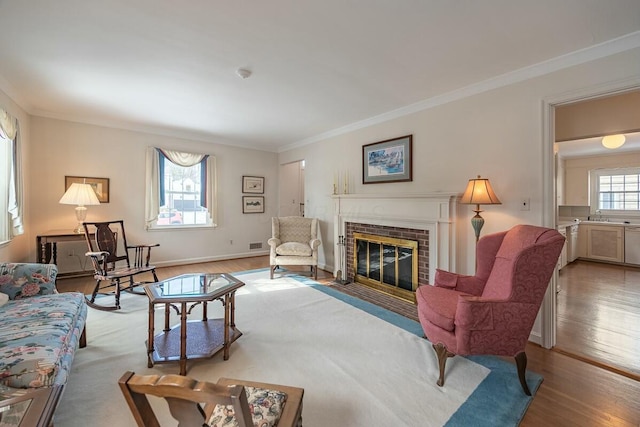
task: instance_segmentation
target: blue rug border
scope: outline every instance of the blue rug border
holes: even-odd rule
[[[543,380],[542,376],[534,372],[527,371],[526,376],[527,383],[532,393],[531,397],[524,395],[517,377],[517,367],[494,356],[465,356],[466,358],[487,368],[491,371],[455,413],[451,417],[445,425],[446,427],[467,426],[497,426],[500,419],[507,419],[517,426],[521,421]],[[284,271],[286,276],[377,317],[393,325],[420,337],[424,335],[421,324],[406,317],[371,303],[341,292],[333,288],[319,283],[311,278]],[[506,413],[498,411],[500,406],[488,404],[487,399],[491,399],[496,394],[491,391],[498,387],[504,389],[507,394],[515,399],[513,411]],[[269,267],[233,273],[239,275],[269,271]],[[510,381],[505,382],[505,375]]]

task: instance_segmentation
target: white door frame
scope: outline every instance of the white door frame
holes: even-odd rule
[[[557,209],[555,169],[555,107],[561,105],[640,89],[640,77],[636,77],[587,88],[564,94],[543,99],[543,136],[542,140],[543,162],[543,225],[552,228],[557,228]],[[556,297],[558,272],[556,268],[542,305],[541,318],[542,328],[541,345],[545,348],[551,348],[556,345],[556,329],[557,325],[556,312]]]

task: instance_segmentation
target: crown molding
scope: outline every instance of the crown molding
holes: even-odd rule
[[[481,93],[517,83],[564,69],[640,47],[640,30],[617,38],[526,67],[510,72],[437,96],[357,122],[281,147],[277,152],[282,152],[297,148],[347,133],[442,105]]]

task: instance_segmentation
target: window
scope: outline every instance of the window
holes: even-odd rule
[[[150,148],[147,155],[147,228],[161,229],[172,228],[187,228],[197,226],[215,226],[215,192],[215,158],[209,155],[180,152],[155,148]]]
[[[8,201],[9,179],[9,168],[3,166],[10,165],[11,154],[10,145],[10,140],[0,133],[0,164],[3,165],[0,175],[0,243],[10,240],[8,233],[9,224],[8,215]]]
[[[620,213],[627,212],[640,213],[640,167],[636,168],[614,169],[603,169],[592,171],[591,181],[593,202],[592,209],[603,211],[614,211],[611,213]]]
[[[21,218],[22,207],[21,180],[20,169],[19,132],[17,120],[10,115],[4,110],[0,108],[0,230],[0,244],[10,241],[14,236],[23,234],[23,228]]]

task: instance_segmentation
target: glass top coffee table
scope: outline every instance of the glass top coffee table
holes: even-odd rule
[[[209,358],[224,349],[224,361],[229,358],[229,345],[243,335],[235,326],[235,291],[245,284],[228,273],[202,273],[181,275],[162,281],[144,285],[145,292],[149,299],[149,319],[147,349],[148,357],[148,367],[152,367],[154,363],[174,362],[180,361],[180,375],[186,375],[186,361],[194,359]],[[221,301],[224,307],[224,319],[207,319],[207,303],[215,300]],[[155,304],[165,304],[164,329],[162,333],[155,335]],[[202,304],[202,320],[186,320],[194,307]],[[180,317],[180,324],[170,327],[170,312],[172,307]]]

